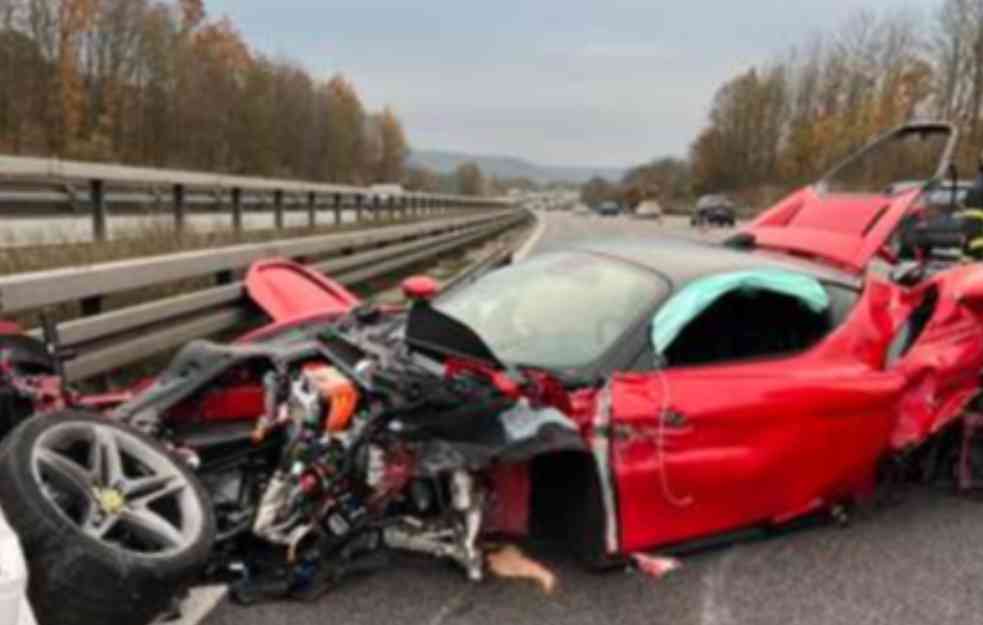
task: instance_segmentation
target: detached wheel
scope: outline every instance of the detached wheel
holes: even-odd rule
[[[86,625],[96,623],[144,625],[169,606],[170,600],[201,571],[212,549],[216,524],[207,496],[193,474],[155,441],[120,424],[79,412],[65,411],[29,420],[18,427],[0,446],[0,504],[23,545],[30,567],[29,597],[41,625]]]

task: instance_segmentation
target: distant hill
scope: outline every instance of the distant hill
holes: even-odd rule
[[[550,166],[538,164],[520,158],[503,156],[475,155],[454,152],[433,150],[416,150],[411,153],[409,160],[410,166],[424,167],[439,173],[446,174],[452,173],[462,164],[469,162],[476,162],[484,174],[501,178],[512,178],[525,177],[540,183],[565,182],[581,184],[596,176],[600,176],[612,181],[621,179],[627,169],[604,167],[570,166]]]

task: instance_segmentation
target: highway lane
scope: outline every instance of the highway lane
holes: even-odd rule
[[[545,222],[542,236],[530,254],[534,254],[555,249],[562,249],[572,243],[585,240],[598,240],[606,238],[643,238],[655,236],[670,236],[708,241],[720,240],[735,230],[717,228],[698,230],[690,227],[686,217],[668,216],[659,222],[648,219],[636,219],[629,217],[599,217],[592,215],[574,215],[567,213],[542,213],[541,217]]]
[[[457,569],[428,559],[401,558],[392,568],[362,580],[354,580],[312,604],[288,603],[242,608],[225,603],[206,621],[207,625],[300,625],[397,623],[411,625],[542,625],[546,623],[585,625],[881,625],[964,624],[981,620],[983,601],[983,506],[930,490],[913,489],[899,505],[866,511],[845,528],[828,524],[772,538],[723,548],[683,559],[683,568],[658,582],[637,573],[616,571],[598,575],[584,572],[565,554],[536,552],[559,575],[559,588],[548,597],[526,583],[496,580],[470,585]],[[548,213],[543,234],[532,253],[549,250],[585,237],[638,236],[664,231],[690,237],[719,237],[720,230],[707,235],[692,232],[676,219],[662,225],[623,218],[603,219]]]

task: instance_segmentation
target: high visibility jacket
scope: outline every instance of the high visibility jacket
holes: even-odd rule
[[[975,261],[983,260],[983,210],[974,208],[961,211],[956,213],[956,217],[960,220],[964,237],[963,242],[963,255],[966,260]]]

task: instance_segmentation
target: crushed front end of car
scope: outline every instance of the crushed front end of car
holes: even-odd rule
[[[233,596],[245,604],[265,598],[315,597],[346,577],[386,566],[388,550],[408,551],[448,559],[460,566],[470,580],[482,580],[486,567],[483,537],[491,532],[522,533],[528,529],[528,476],[512,470],[542,455],[588,451],[577,424],[570,419],[567,393],[547,373],[513,370],[502,364],[471,329],[420,300],[405,315],[391,316],[365,306],[297,341],[224,346],[200,340],[187,345],[149,387],[113,411],[112,417],[169,442],[176,453],[198,467],[206,482],[216,460],[204,456],[194,422],[216,394],[239,398],[238,413],[248,412],[241,403],[250,403],[256,414],[247,435],[250,447],[265,449],[265,462],[252,465],[251,474],[234,483],[216,478],[216,501],[228,514],[217,513],[224,543],[211,573],[236,578]]]

